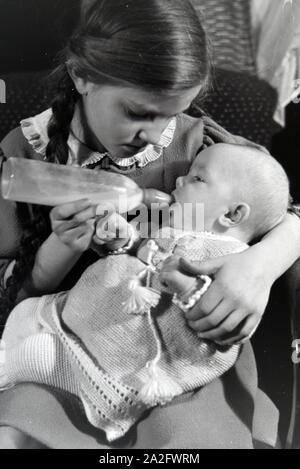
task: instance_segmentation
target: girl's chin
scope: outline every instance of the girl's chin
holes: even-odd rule
[[[119,157],[121,158],[124,157],[129,157],[134,156],[139,153],[145,149],[145,146],[141,147],[139,147],[128,145],[122,145]]]

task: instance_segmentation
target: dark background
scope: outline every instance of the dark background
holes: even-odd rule
[[[38,70],[49,68],[53,65],[53,60],[57,52],[63,45],[79,16],[79,0],[0,0],[0,73]]]

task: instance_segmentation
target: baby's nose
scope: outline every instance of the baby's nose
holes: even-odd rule
[[[178,177],[176,181],[176,188],[179,188],[183,186],[184,178],[182,177]]]

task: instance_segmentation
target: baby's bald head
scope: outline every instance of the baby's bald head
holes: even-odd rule
[[[200,153],[198,157],[200,162],[202,157],[202,165],[206,161],[211,173],[215,173],[216,177],[228,188],[229,196],[233,207],[243,203],[248,205],[250,209],[249,213],[241,223],[240,227],[248,234],[249,239],[253,239],[262,235],[269,231],[283,219],[287,212],[289,201],[289,182],[285,172],[279,163],[269,155],[260,150],[253,147],[247,146],[227,144],[216,144]]]

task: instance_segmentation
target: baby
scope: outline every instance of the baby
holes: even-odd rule
[[[241,252],[248,247],[248,242],[263,235],[280,222],[287,212],[289,196],[288,180],[281,166],[269,156],[256,149],[235,145],[217,144],[199,153],[186,176],[178,178],[173,196],[175,202],[170,208],[170,225],[160,228],[153,239],[140,243],[133,237],[121,248],[100,259],[86,270],[79,281],[70,291],[26,300],[19,304],[10,315],[3,336],[2,363],[0,370],[0,385],[3,389],[21,382],[36,382],[68,391],[78,397],[84,407],[87,418],[93,425],[104,430],[110,442],[125,435],[149,407],[165,404],[177,396],[205,385],[228,370],[236,362],[240,349],[239,345],[225,347],[202,339],[187,325],[184,315],[209,287],[210,279],[204,276],[195,279],[184,275],[177,269],[179,257],[184,257],[192,261],[204,261],[210,258]],[[204,211],[203,227],[196,226],[199,204],[203,204]],[[175,271],[174,282],[166,285],[163,274],[171,269]],[[186,222],[182,229],[182,213]],[[101,237],[101,228],[96,231]]]

